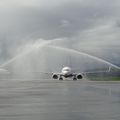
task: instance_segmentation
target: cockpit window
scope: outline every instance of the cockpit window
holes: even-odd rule
[[[71,69],[69,68],[64,68],[63,71],[71,71]]]
[[[70,69],[63,69],[66,71],[70,71]]]

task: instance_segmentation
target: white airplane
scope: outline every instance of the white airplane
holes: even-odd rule
[[[82,79],[86,74],[93,73],[108,72],[110,72],[111,68],[110,66],[109,69],[104,71],[98,71],[84,72],[78,73],[74,72],[74,70],[69,67],[63,67],[60,73],[48,72],[30,72],[32,71],[24,72],[20,72],[23,73],[35,73],[48,74],[52,76],[52,79],[56,79],[63,80],[65,78],[72,78],[74,80]],[[14,73],[10,72],[7,70],[1,68],[0,71],[0,73],[8,74],[12,73],[12,74]],[[14,74],[16,74],[15,72]],[[19,72],[18,74],[20,74]]]
[[[73,78],[73,80],[82,79],[83,77],[81,73],[76,74],[78,73],[73,73],[71,68],[69,67],[64,67],[63,69],[62,67],[61,73],[53,73],[52,78],[55,79],[63,80],[63,76],[65,78]]]
[[[63,78],[72,78],[74,80],[82,79],[85,74],[90,73],[95,73],[106,72],[110,72],[111,67],[109,67],[109,69],[105,71],[98,71],[88,72],[78,73],[74,73],[70,67],[64,67],[63,69],[62,67],[61,73],[52,73],[52,78],[55,79],[63,80]],[[49,74],[49,73],[48,72],[48,74]]]

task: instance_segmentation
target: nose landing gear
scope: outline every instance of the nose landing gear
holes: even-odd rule
[[[60,76],[59,80],[63,80],[62,76],[61,78]]]
[[[73,80],[76,81],[77,79],[78,78],[74,77]]]

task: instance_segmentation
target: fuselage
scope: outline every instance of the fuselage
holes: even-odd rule
[[[64,67],[61,72],[64,77],[72,77],[72,71],[70,67]]]

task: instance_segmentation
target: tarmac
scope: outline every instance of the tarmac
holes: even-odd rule
[[[44,79],[35,79],[31,80],[27,79],[13,79],[15,80],[9,79],[5,80],[1,79],[0,82],[0,120],[120,120],[120,86],[119,82],[93,82],[86,80],[85,79],[76,81],[68,80],[58,81],[60,80]]]

